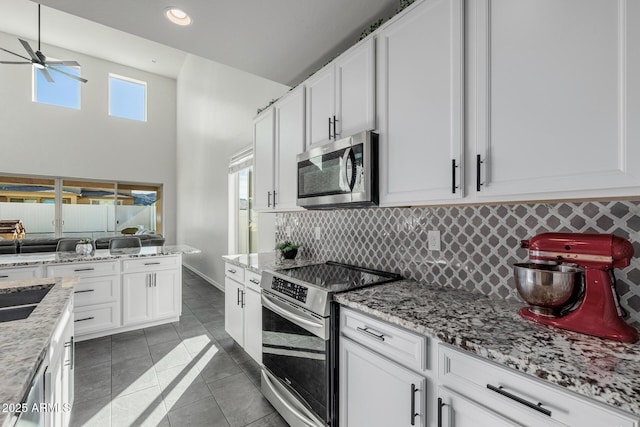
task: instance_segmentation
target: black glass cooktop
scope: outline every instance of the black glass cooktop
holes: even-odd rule
[[[401,279],[401,276],[393,273],[373,270],[363,268],[329,261],[323,264],[318,264],[299,267],[278,271],[279,276],[287,276],[315,287],[324,289],[328,292],[335,293],[372,285],[384,283]]]

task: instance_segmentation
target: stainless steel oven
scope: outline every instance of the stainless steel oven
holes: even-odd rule
[[[298,180],[297,204],[302,207],[309,208],[353,207],[378,205],[378,157],[377,134],[366,131],[310,150],[297,156]]]
[[[338,306],[331,301],[334,293],[399,279],[398,275],[330,262],[277,271],[265,271],[261,281],[262,293],[263,363],[261,388],[267,398],[289,424],[294,427],[337,426],[337,341]]]

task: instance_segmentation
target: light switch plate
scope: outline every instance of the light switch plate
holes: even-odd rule
[[[441,240],[440,231],[438,230],[430,230],[427,235],[428,239],[428,249],[432,251],[440,251],[441,249]]]

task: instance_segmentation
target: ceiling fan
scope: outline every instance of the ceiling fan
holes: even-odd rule
[[[22,39],[18,39],[31,58],[28,58],[24,56],[0,47],[1,50],[24,59],[25,61],[0,61],[0,64],[31,64],[37,68],[48,82],[54,82],[49,70],[66,76],[86,84],[88,80],[55,67],[58,66],[81,66],[77,61],[68,61],[48,60],[44,54],[40,50],[40,4],[38,4],[38,50],[34,52],[29,43]]]

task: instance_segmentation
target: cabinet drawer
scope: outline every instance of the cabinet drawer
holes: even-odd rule
[[[472,397],[478,403],[491,408],[500,414],[527,426],[552,425],[637,427],[638,419],[617,409],[566,390],[538,379],[495,364],[468,353],[441,344],[438,349],[439,357],[439,377],[441,384],[464,395]],[[528,402],[537,408],[530,407],[522,401]]]
[[[261,292],[260,281],[261,283],[261,275],[253,272],[251,271],[246,270],[245,273],[245,285],[249,288],[256,291],[257,292]]]
[[[118,262],[116,261],[105,261],[101,262],[81,263],[74,263],[55,265],[47,267],[47,277],[79,276],[80,278],[113,275],[119,273]]]
[[[119,301],[120,297],[120,276],[103,276],[105,277],[85,278],[81,279],[76,285],[74,291],[74,303],[76,307]]]
[[[423,371],[427,369],[427,338],[401,328],[348,309],[342,308],[340,316],[340,331],[342,335],[346,336],[359,343],[405,366],[418,371]]]
[[[0,281],[24,280],[38,278],[42,277],[42,267],[40,266],[30,267],[20,267],[12,268],[0,269]]]
[[[148,271],[172,268],[176,268],[180,266],[179,257],[177,256],[170,256],[166,257],[148,257],[132,259],[126,259],[122,261],[122,269],[123,273],[134,272]]]
[[[244,268],[239,267],[229,263],[225,263],[225,274],[226,276],[235,280],[240,283],[244,283],[244,275],[245,271]]]
[[[120,326],[120,305],[117,301],[113,303],[103,304],[75,308],[74,313],[74,332],[76,336],[116,328]]]

